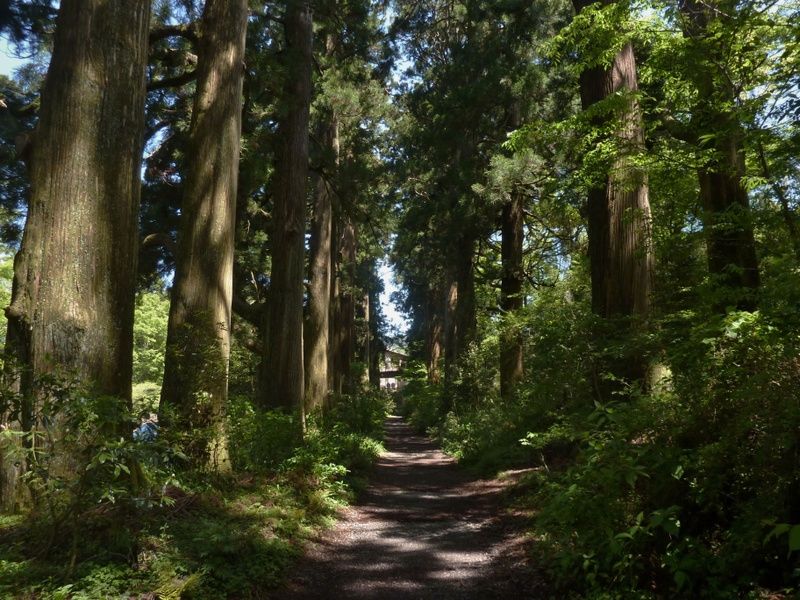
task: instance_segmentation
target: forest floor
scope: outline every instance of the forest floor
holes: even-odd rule
[[[357,503],[344,511],[337,525],[313,541],[286,584],[274,597],[288,600],[314,598],[383,599],[433,599],[546,598],[543,582],[528,560],[526,549],[531,540],[524,534],[529,515],[506,508],[508,493],[519,474],[511,472],[497,479],[483,480],[472,477],[438,449],[429,438],[417,435],[398,417],[389,417],[386,426],[386,451],[378,461],[370,478],[370,484]]]

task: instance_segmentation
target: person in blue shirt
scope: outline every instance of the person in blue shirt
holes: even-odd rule
[[[156,414],[146,411],[140,416],[141,423],[133,432],[133,439],[137,441],[147,442],[151,442],[155,440],[158,434],[158,419]]]

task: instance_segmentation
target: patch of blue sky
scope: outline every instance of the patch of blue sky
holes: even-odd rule
[[[0,36],[0,74],[12,77],[16,69],[20,67],[28,61],[28,59],[18,57],[8,39],[4,36]]]
[[[380,296],[380,302],[384,316],[391,327],[403,335],[407,333],[409,326],[409,320],[408,315],[400,311],[392,300],[392,294],[401,290],[397,284],[394,271],[387,259],[381,259],[378,264],[378,274],[383,283],[383,290]]]

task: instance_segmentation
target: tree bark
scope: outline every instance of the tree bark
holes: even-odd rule
[[[362,294],[362,307],[364,322],[364,339],[362,348],[363,366],[361,381],[367,385],[370,383],[370,369],[372,353],[372,336],[371,321],[372,317],[370,309],[371,309],[370,294],[368,290]]]
[[[349,217],[345,217],[339,246],[340,250],[337,289],[338,293],[337,310],[337,318],[335,323],[333,389],[337,393],[348,393],[352,391],[351,363],[355,348],[355,282],[357,235],[355,226]]]
[[[441,295],[440,291],[434,288],[429,290],[426,311],[426,345],[425,352],[427,368],[427,376],[429,383],[436,385],[441,382],[441,376],[440,363],[442,355],[442,347],[444,331],[444,321],[441,309]]]
[[[692,115],[692,126],[698,141],[713,139],[714,157],[698,171],[709,271],[715,283],[715,307],[722,313],[731,305],[743,310],[754,310],[757,305],[757,293],[760,283],[757,257],[748,195],[742,181],[745,171],[745,158],[742,143],[743,131],[737,115],[725,106],[735,105],[736,94],[725,74],[714,72],[718,52],[716,39],[708,36],[708,27],[714,19],[725,18],[704,4],[686,0],[681,3],[681,11],[685,17],[684,34],[696,45],[695,52],[699,59],[695,63],[692,72],[702,103],[698,103]]]
[[[514,322],[515,314],[522,308],[523,302],[522,293],[524,280],[523,263],[524,208],[522,194],[515,192],[509,202],[503,205],[501,258],[502,264],[501,295],[501,307],[504,317],[503,329],[500,342],[500,389],[501,397],[507,400],[513,397],[516,387],[523,375],[523,344],[521,332]]]
[[[606,176],[604,185],[590,189],[588,196],[588,228],[593,312],[604,320],[603,335],[619,335],[642,327],[650,314],[653,272],[650,206],[646,174],[634,164],[632,156],[644,149],[644,133],[640,108],[635,98],[629,97],[622,110],[615,115],[599,116],[597,125],[602,125],[611,120],[619,120],[621,126],[615,133],[619,147],[618,153]],[[581,73],[580,82],[582,105],[585,110],[615,93],[634,94],[638,89],[636,63],[632,44],[627,42],[614,57],[611,66],[588,68]],[[646,381],[648,365],[642,354],[631,348],[629,355],[617,360],[609,360],[600,370],[609,371],[615,378],[642,384]],[[600,396],[608,399],[612,387],[601,383],[598,387]],[[585,0],[573,0],[577,12],[592,3]]]
[[[243,67],[248,8],[246,0],[206,0],[198,40],[198,76],[186,163],[188,169],[182,206],[181,227],[171,301],[161,408],[175,408],[177,419],[172,425],[195,435],[198,439],[190,454],[199,464],[208,463],[217,471],[230,468],[224,426],[227,398],[232,301],[234,241],[241,130]]]
[[[800,260],[800,230],[798,232],[797,219],[792,209],[787,195],[780,182],[773,177],[766,156],[763,145],[759,140],[758,144],[759,162],[761,166],[762,175],[769,184],[779,202],[781,208],[781,212],[794,253],[796,259]]]
[[[139,175],[144,124],[145,74],[150,2],[112,2],[97,0],[61,0],[52,57],[43,91],[38,123],[29,156],[30,200],[22,244],[16,258],[11,306],[7,307],[8,329],[6,348],[7,362],[13,365],[9,383],[21,394],[22,404],[1,417],[13,427],[35,428],[34,411],[42,399],[37,380],[46,373],[79,381],[89,392],[131,400],[133,317],[137,256],[140,185]],[[12,509],[18,497],[17,477],[25,466],[13,467],[5,459],[0,484],[0,505]]]
[[[465,235],[461,239],[458,245],[458,255],[455,259],[456,263],[456,277],[458,292],[458,300],[456,308],[456,329],[454,339],[454,348],[453,355],[456,361],[459,360],[475,336],[476,322],[475,287],[474,272],[475,238]]]
[[[272,267],[270,293],[269,359],[267,363],[267,385],[262,387],[262,403],[265,407],[280,408],[299,413],[302,421],[304,402],[304,372],[303,325],[305,213],[308,172],[309,113],[311,96],[313,59],[312,48],[313,37],[311,8],[308,0],[287,0],[284,21],[286,44],[285,54],[286,80],[284,93],[285,111],[279,123],[280,147],[277,165],[272,244]]]
[[[448,412],[452,407],[450,392],[455,375],[456,368],[457,328],[457,321],[456,314],[458,302],[458,281],[454,273],[454,267],[452,264],[447,267],[448,275],[445,287],[443,321],[444,379],[443,412]]]
[[[380,299],[378,290],[376,286],[372,286],[369,291],[369,311],[370,317],[368,330],[370,338],[369,341],[370,344],[368,364],[369,381],[370,385],[376,389],[380,388],[380,363],[381,345],[379,333],[378,315]]]
[[[476,320],[474,278],[474,239],[470,236],[461,234],[449,259],[449,280],[446,287],[444,318],[444,382],[445,390],[443,408],[447,412],[454,408],[451,388],[457,374],[458,364],[475,333]]]
[[[331,285],[332,189],[322,175],[317,175],[310,243],[309,310],[305,335],[306,411],[323,410],[330,389],[328,368],[330,360],[331,345],[330,341]],[[329,122],[324,125],[321,137],[323,147],[333,160],[332,166],[338,165],[339,143],[338,123],[333,115]]]

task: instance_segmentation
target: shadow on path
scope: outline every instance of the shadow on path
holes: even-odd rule
[[[502,493],[508,482],[472,479],[428,439],[417,435],[398,417],[389,417],[386,426],[386,451],[376,464],[369,488],[356,505],[346,510],[337,526],[314,543],[293,572],[292,579],[273,597],[287,600],[309,598],[375,599],[530,598],[544,597],[540,583],[525,561],[523,530],[526,518],[510,514],[502,509]]]

